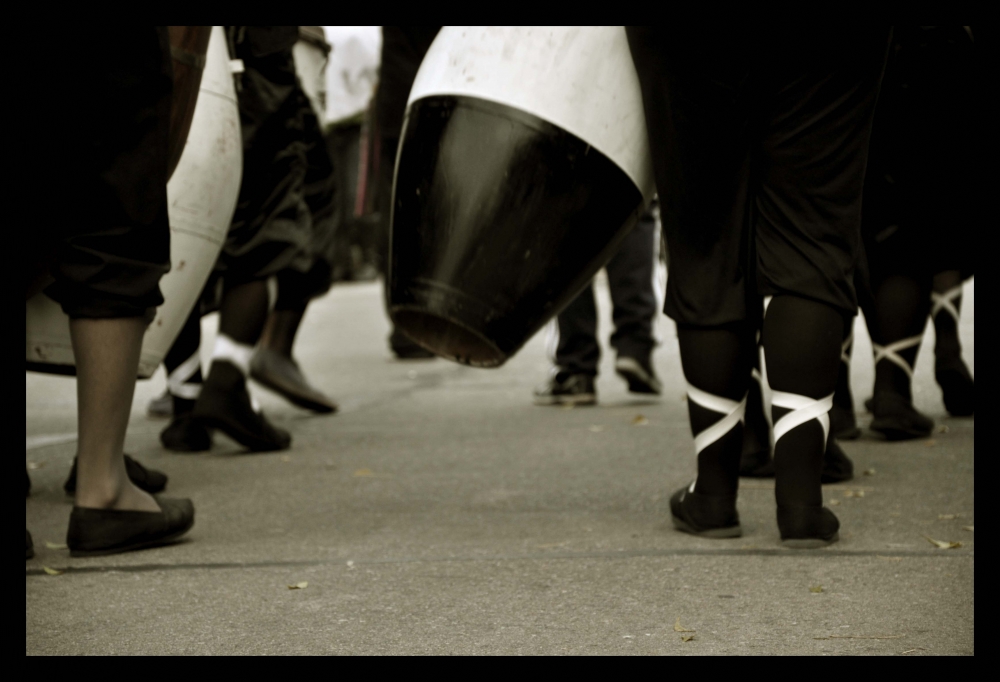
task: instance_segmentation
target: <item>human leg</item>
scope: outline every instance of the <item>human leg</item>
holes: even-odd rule
[[[593,287],[590,283],[556,318],[558,337],[554,358],[553,372],[548,381],[534,391],[534,402],[538,405],[593,405],[597,401],[595,384],[600,356],[600,348],[597,336],[597,313]]]
[[[193,417],[193,411],[197,400],[200,395],[203,382],[200,354],[201,336],[201,312],[200,305],[196,302],[178,336],[164,360],[164,365],[168,375],[168,389],[172,402],[172,421],[160,434],[161,441],[167,449],[177,452],[201,452],[212,448],[211,435],[202,423]]]

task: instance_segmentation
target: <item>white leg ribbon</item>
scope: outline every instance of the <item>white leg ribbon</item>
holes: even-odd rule
[[[695,435],[694,440],[696,455],[731,431],[737,424],[744,422],[747,398],[746,394],[740,402],[708,393],[688,384],[688,396],[689,400],[710,411],[723,414],[723,418]]]
[[[902,356],[898,355],[900,351],[919,345],[921,343],[923,335],[922,334],[891,343],[884,346],[874,343],[873,342],[874,360],[876,366],[881,360],[887,360],[904,370],[912,381],[913,376],[913,369]]]
[[[200,395],[201,385],[197,383],[186,383],[200,368],[200,359],[199,352],[195,350],[195,353],[174,370],[168,377],[168,389],[170,394],[183,399],[194,400]]]
[[[772,390],[772,406],[793,410],[783,416],[774,423],[773,438],[774,443],[791,430],[805,423],[814,419],[818,420],[823,428],[825,444],[827,442],[830,426],[828,414],[833,404],[833,393],[826,397],[819,400],[797,394]]]
[[[250,361],[253,354],[253,347],[244,344],[240,344],[224,334],[219,334],[216,339],[212,357],[213,360],[224,360],[230,362],[235,366],[246,376],[249,372]]]
[[[957,326],[958,325],[960,316],[959,312],[953,301],[962,296],[962,286],[959,285],[942,294],[935,292],[931,293],[932,304],[931,319],[935,318],[939,312],[944,311],[951,315],[954,319]]]

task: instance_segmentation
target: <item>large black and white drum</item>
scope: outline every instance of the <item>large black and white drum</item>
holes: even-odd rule
[[[423,346],[444,357],[474,366],[497,367],[514,354],[540,327],[573,299],[612,255],[654,192],[640,88],[623,27],[444,27],[427,53],[411,90],[395,173],[389,291],[390,312],[397,327]]]
[[[184,151],[167,187],[171,242],[171,271],[159,282],[165,300],[144,336],[138,375],[144,378],[153,374],[173,343],[213,268],[228,230],[239,193],[242,168],[242,147],[238,109],[224,31],[217,26],[212,28],[198,97]],[[58,304],[42,293],[26,302],[26,359],[30,369],[66,374],[76,373],[67,317]]]

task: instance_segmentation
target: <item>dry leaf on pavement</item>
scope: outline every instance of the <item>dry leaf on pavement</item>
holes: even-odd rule
[[[974,532],[974,526],[970,526],[972,525],[968,526],[963,526],[963,530],[971,532]]]
[[[950,428],[946,425],[942,424],[937,427],[936,432],[941,434],[948,433]]]
[[[681,625],[680,618],[678,617],[673,627],[674,631],[677,632],[687,633],[692,632],[697,632],[694,630],[686,629]]]
[[[963,547],[961,542],[950,542],[937,540],[925,535],[922,536],[938,548],[941,549],[955,549]]]
[[[810,586],[809,591],[812,593],[816,594],[823,593],[824,589],[822,585],[817,585],[813,586]]]
[[[877,473],[875,469],[874,468],[870,468],[863,471],[863,475],[868,476],[873,476]]]
[[[308,586],[308,582],[300,582],[293,585],[288,585],[288,590],[305,590]]]
[[[681,641],[685,643],[693,641],[695,639],[695,635],[688,635],[686,636],[681,636]]]
[[[45,463],[35,462],[28,462],[26,467],[30,470],[37,470],[43,468],[45,465]]]
[[[864,498],[866,493],[862,490],[853,491],[855,490],[844,490],[844,497],[853,498],[851,497],[858,498]]]
[[[42,566],[43,570],[47,575],[52,576],[58,576],[64,574],[65,570],[54,569],[46,566]]]
[[[68,548],[65,543],[55,543],[50,541],[46,541],[45,545],[48,549],[55,550],[63,550]]]
[[[596,433],[600,432],[604,430],[604,427],[600,425],[591,425],[589,428],[590,431]]]
[[[842,503],[839,500],[835,499],[831,499],[828,503],[832,506],[838,506]]]
[[[635,426],[645,426],[650,424],[649,420],[645,416],[640,414],[632,419],[631,424]]]

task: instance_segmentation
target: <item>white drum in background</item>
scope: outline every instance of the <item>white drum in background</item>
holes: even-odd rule
[[[224,30],[217,25],[212,30],[198,98],[184,151],[167,187],[171,240],[171,271],[161,279],[160,285],[165,301],[157,310],[156,316],[144,337],[138,373],[140,378],[148,378],[155,372],[177,336],[214,266],[230,225],[240,189],[242,166],[242,146],[238,108]],[[69,320],[58,304],[42,293],[26,302],[26,359],[32,369],[73,375],[75,364],[69,330]]]
[[[319,120],[321,128],[325,126],[325,117],[327,93],[326,88],[326,72],[330,47],[324,37],[322,28],[315,26],[301,26],[300,31],[300,39],[293,47],[293,58],[299,80]]]

